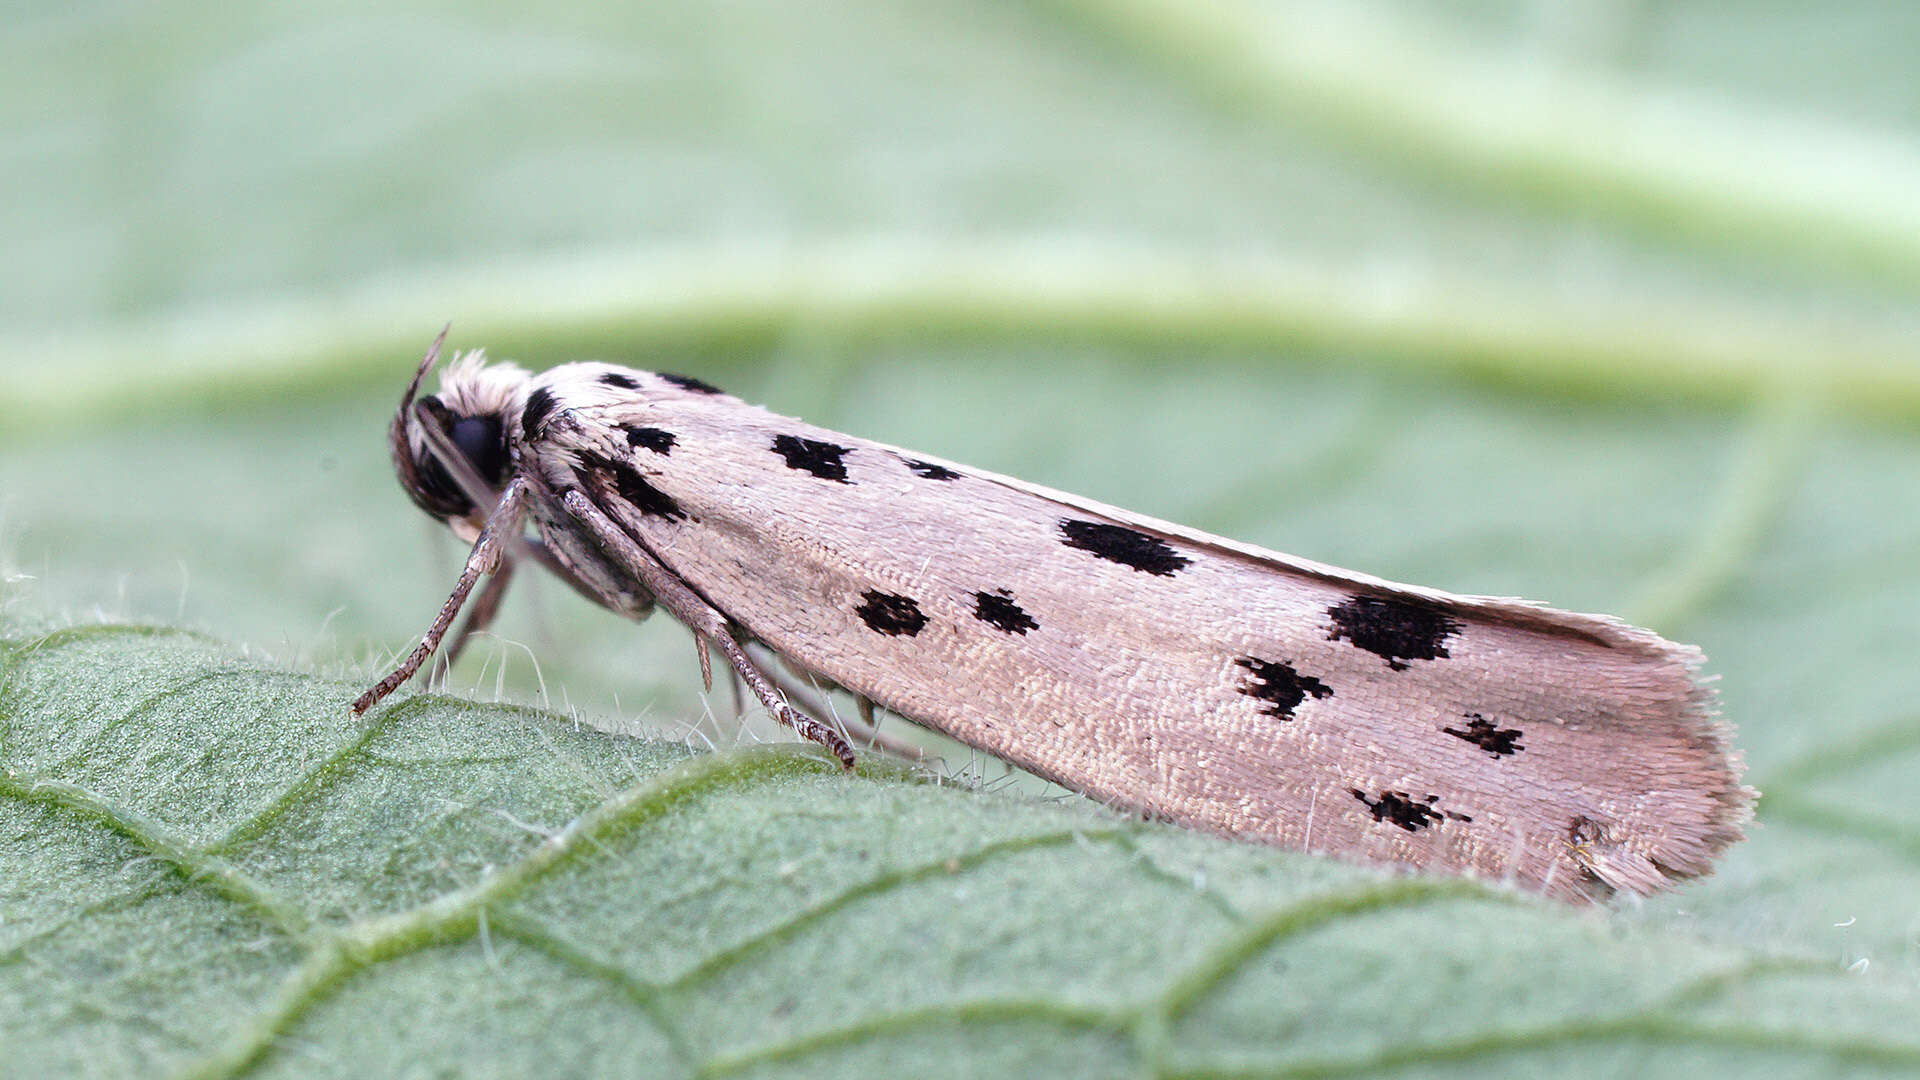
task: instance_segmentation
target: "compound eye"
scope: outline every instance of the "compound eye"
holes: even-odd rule
[[[450,439],[468,460],[483,480],[496,489],[501,486],[507,466],[507,453],[500,418],[496,416],[463,417],[454,421],[448,432]]]

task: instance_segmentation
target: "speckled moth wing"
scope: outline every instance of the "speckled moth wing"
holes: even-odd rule
[[[564,422],[538,423],[523,449],[553,488],[577,487],[716,608],[788,659],[909,718],[1094,797],[1187,825],[1280,844],[1516,880],[1563,897],[1651,889],[1708,870],[1715,853],[1738,836],[1748,800],[1690,650],[1612,619],[1393,584],[1161,522],[1062,493],[780,417],[719,393],[602,365],[572,365],[536,378],[528,412],[544,388],[567,412]]]

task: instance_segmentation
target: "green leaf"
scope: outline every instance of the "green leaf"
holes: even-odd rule
[[[1671,930],[1625,930],[1547,902],[1460,882],[1394,876],[1112,817],[1083,802],[1044,802],[966,790],[880,763],[849,777],[814,750],[776,746],[712,753],[585,729],[550,714],[417,696],[352,721],[343,706],[358,686],[247,661],[195,634],[96,624],[0,641],[0,905],[0,999],[9,1065],[29,1074],[511,1074],[812,1075],[1026,1072],[1092,1076],[1507,1068],[1586,1070],[1596,1061],[1658,1075],[1776,1060],[1871,1071],[1920,1066],[1920,1040],[1892,1019],[1920,1004],[1911,984],[1699,941]]]

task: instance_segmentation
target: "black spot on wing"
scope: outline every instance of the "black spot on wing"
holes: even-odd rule
[[[1261,712],[1286,720],[1292,720],[1295,709],[1310,695],[1317,700],[1333,696],[1332,689],[1314,677],[1302,675],[1289,664],[1250,657],[1237,659],[1236,664],[1251,673],[1240,689],[1241,693],[1268,703]]]
[[[926,625],[928,620],[915,601],[902,595],[869,590],[863,594],[863,602],[855,611],[870,629],[882,634],[911,637],[918,634]]]
[[[1059,522],[1066,546],[1089,552],[1100,558],[1157,576],[1169,576],[1191,564],[1191,560],[1179,554],[1167,543],[1146,533],[1114,524],[1068,519]]]
[[[1030,615],[1012,600],[1010,590],[999,589],[992,592],[976,592],[974,596],[976,600],[975,617],[1003,631],[1022,635],[1040,626]]]
[[[1327,610],[1335,628],[1328,635],[1329,640],[1345,639],[1357,647],[1381,656],[1393,671],[1407,671],[1409,660],[1429,660],[1449,657],[1444,642],[1462,629],[1462,623],[1431,607],[1411,602],[1364,596],[1356,596]]]
[[[661,373],[660,378],[669,383],[684,390],[695,393],[711,395],[717,395],[725,393],[721,389],[702,380],[689,376],[670,373]]]
[[[662,455],[668,455],[677,442],[676,436],[672,433],[656,427],[628,427],[625,432],[625,438],[629,446],[636,448],[643,448]]]
[[[666,520],[682,520],[688,516],[673,497],[657,488],[637,471],[626,463],[598,454],[582,455],[582,464],[575,477],[587,491],[604,493],[609,490],[641,514]]]
[[[638,390],[640,386],[638,381],[627,375],[617,372],[608,372],[599,376],[598,380],[601,384],[630,391]]]
[[[923,478],[942,481],[949,481],[959,479],[962,474],[938,464],[914,459],[903,459],[906,466],[913,472]]]
[[[539,387],[529,396],[521,417],[521,431],[528,436],[532,436],[557,406],[557,400],[547,387]]]
[[[1439,796],[1430,794],[1423,801],[1416,800],[1404,792],[1383,791],[1376,797],[1369,797],[1362,789],[1350,788],[1350,792],[1368,808],[1376,822],[1387,821],[1409,832],[1416,832],[1441,821],[1448,816],[1467,821],[1472,819],[1457,815],[1448,815],[1435,808]]]
[[[1501,729],[1478,713],[1467,713],[1469,722],[1465,730],[1448,727],[1440,729],[1445,733],[1475,744],[1495,758],[1508,756],[1525,749],[1517,740],[1524,734],[1519,729]]]
[[[772,449],[784,458],[788,467],[824,479],[850,484],[843,458],[850,448],[822,441],[790,435],[780,435],[773,438]]]

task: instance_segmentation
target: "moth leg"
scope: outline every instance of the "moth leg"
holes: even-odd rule
[[[789,664],[776,652],[763,643],[750,639],[739,639],[743,649],[782,694],[788,702],[817,721],[848,734],[858,734],[847,730],[827,700],[828,687],[837,688],[831,684],[822,688],[818,679],[806,672]]]
[[[513,574],[524,558],[531,558],[565,582],[578,594],[599,604],[606,604],[608,599],[560,560],[546,544],[534,537],[518,536],[513,539],[508,552],[503,555],[498,567],[473,602],[474,608],[453,639],[452,644],[443,649],[434,666],[435,674],[445,674],[460,657],[472,636],[486,630],[496,617]],[[636,609],[624,609],[632,618],[643,618],[651,606],[649,602]]]
[[[474,600],[472,610],[450,643],[441,653],[434,667],[435,672],[446,672],[457,661],[471,637],[489,627],[497,615],[517,562],[512,556],[501,558],[497,568]]]
[[[733,713],[736,721],[744,716],[746,709],[744,698],[743,685],[737,673],[730,668],[727,672],[727,680],[733,705]],[[706,648],[703,643],[702,648]]]
[[[851,738],[896,757],[916,762],[925,762],[930,755],[926,749],[880,732],[873,720],[873,703],[862,695],[854,694],[861,720],[835,716],[827,700],[827,690],[817,685],[813,676],[785,662],[762,643],[748,645],[749,654],[755,657],[790,702],[817,719],[832,716]],[[764,657],[773,657],[777,663],[768,662]]]
[[[895,756],[922,763],[938,759],[938,755],[928,749],[880,730],[875,711],[875,703],[866,696],[855,694],[858,722],[849,722],[848,726],[865,742]]]
[[[873,714],[872,701],[863,697],[858,697],[857,704],[864,707],[862,719],[847,721],[846,726],[855,737],[891,755],[918,763],[924,763],[934,756],[929,750],[880,730],[872,720]]]
[[[743,649],[791,706],[823,725],[834,727],[833,712],[826,702],[824,693],[794,672],[768,659],[778,655],[755,642],[742,642]]]
[[[800,736],[823,745],[848,769],[854,768],[854,755],[846,740],[829,726],[791,706],[734,639],[727,617],[702,598],[614,523],[578,489],[566,491],[560,498],[566,508],[589,530],[612,557],[635,576],[660,604],[701,638],[718,647],[735,671],[777,720],[793,728]]]
[[[578,595],[601,606],[609,606],[610,600],[604,593],[581,577],[555,554],[552,548],[542,541],[533,537],[522,537],[517,540],[516,547],[518,551],[532,557],[549,571],[567,583]],[[650,598],[643,603],[617,608],[624,614],[636,620],[644,619],[651,609],[652,604]]]
[[[703,683],[703,689],[709,693],[713,687],[713,681],[710,652],[703,640],[696,640],[695,645]]]
[[[519,535],[525,511],[527,488],[524,478],[516,476],[502,492],[498,502],[484,524],[453,591],[420,643],[397,667],[353,702],[351,714],[359,716],[411,678],[434,652],[480,576],[500,569],[507,546]]]

